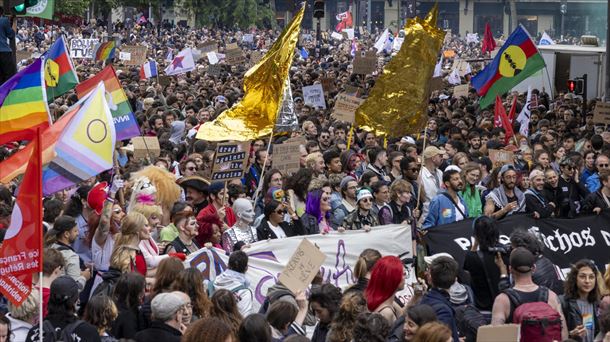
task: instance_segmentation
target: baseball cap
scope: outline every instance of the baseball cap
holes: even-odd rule
[[[435,146],[429,146],[424,150],[423,155],[424,159],[428,159],[432,158],[437,155],[443,155],[444,153],[442,150]]]
[[[409,136],[405,136],[401,138],[401,143],[407,143],[415,145],[416,143],[414,139],[411,137]]]
[[[151,302],[152,316],[156,319],[163,321],[167,321],[186,304],[182,297],[177,294],[173,293],[162,293],[155,296]]]
[[[50,296],[54,298],[57,301],[61,302],[72,301],[76,302],[78,298],[79,292],[79,288],[77,282],[73,278],[69,276],[64,275],[57,278],[51,283],[50,290]]]
[[[448,253],[444,252],[440,253],[437,253],[433,255],[429,256],[424,256],[424,260],[427,265],[431,265],[434,260],[440,257],[448,257],[453,259],[453,256]]]
[[[503,177],[503,174],[508,171],[511,170],[516,171],[515,167],[511,164],[506,164],[501,167],[499,174],[500,177]]]
[[[342,189],[346,189],[347,185],[350,181],[355,181],[357,180],[353,177],[351,176],[346,176],[341,180],[340,184],[340,188]]]
[[[526,273],[531,271],[536,259],[533,253],[527,249],[523,247],[518,247],[513,250],[510,255],[510,265],[512,269],[520,273]]]

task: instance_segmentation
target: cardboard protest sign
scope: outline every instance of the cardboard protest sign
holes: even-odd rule
[[[153,136],[138,136],[132,138],[131,141],[133,146],[133,150],[134,158],[137,160],[148,157],[154,158],[160,156],[160,147],[159,142],[157,137]]]
[[[234,48],[230,49],[225,50],[225,63],[229,64],[230,65],[236,65],[241,64],[245,62],[245,57],[242,50],[239,48]]]
[[[300,137],[296,138],[290,139],[281,144],[274,144],[273,148],[274,154],[281,158],[275,158],[272,162],[272,167],[281,171],[285,175],[293,174],[300,169],[300,145],[305,145],[306,141],[304,137]]]
[[[453,97],[456,98],[463,96],[467,97],[468,96],[469,86],[468,84],[463,84],[465,85],[459,85],[454,87],[453,93]]]
[[[377,68],[377,57],[374,51],[361,51],[356,53],[353,63],[353,74],[360,74],[365,75],[372,74]]]
[[[304,238],[295,251],[282,272],[279,277],[279,281],[295,294],[307,288],[315,276],[326,259],[326,255],[316,248],[308,239]]]
[[[239,47],[237,43],[228,43],[230,44],[226,44],[225,49],[226,52],[228,50],[239,49]]]
[[[208,66],[207,70],[207,74],[211,76],[216,76],[216,77],[220,76],[222,70],[222,66],[219,64],[212,64]]]
[[[364,100],[356,97],[344,94],[339,94],[336,99],[334,109],[332,115],[336,120],[352,123],[355,121],[355,113],[358,108],[364,101]]]
[[[435,77],[431,79],[430,87],[431,91],[435,91],[442,90],[443,88],[443,82],[442,77]]]
[[[339,33],[335,32],[332,32],[331,34],[331,38],[335,39],[336,40],[341,40],[339,41],[343,40],[343,35]]]
[[[221,143],[217,145],[216,153],[213,164],[211,180],[214,181],[227,181],[235,179],[240,179],[244,177],[247,164],[247,160],[249,152],[250,142],[246,141],[247,142],[235,142]]]
[[[197,49],[203,54],[204,53],[212,52],[213,51],[217,51],[217,42],[215,41],[210,41],[205,43],[197,45]]]
[[[27,60],[31,58],[32,57],[32,53],[28,51],[22,50],[18,50],[20,51],[16,51],[16,59],[17,63],[21,62],[23,60]]]
[[[362,91],[363,90],[359,87],[355,87],[350,85],[345,85],[344,88],[344,94],[357,97],[361,95]]]
[[[443,54],[444,58],[451,58],[455,57],[456,54],[454,50],[447,50],[443,51]]]
[[[96,49],[99,44],[99,39],[81,39],[75,38],[70,41],[70,57],[76,59],[80,58],[85,59],[93,59]]]
[[[489,157],[494,167],[501,166],[505,164],[513,164],[514,162],[514,152],[502,150],[490,149],[488,153],[489,153]]]
[[[336,91],[335,80],[336,79],[330,78],[325,77],[320,79],[324,92],[327,93],[331,93]]]
[[[253,65],[257,63],[261,60],[264,55],[262,52],[257,50],[258,51],[252,51],[250,55],[250,64]]]
[[[490,325],[480,326],[477,333],[477,342],[520,342],[520,324],[505,324],[503,325]]]
[[[610,124],[610,103],[605,102],[597,101],[595,107],[593,121],[594,123],[609,124]]]
[[[303,92],[304,104],[309,105],[316,108],[321,108],[326,109],[326,105],[322,85],[318,83],[310,86],[303,87]]]
[[[131,65],[136,66],[144,64],[147,60],[147,47],[139,45],[138,46],[132,45],[124,45],[121,47],[121,51],[119,55],[119,59],[126,65]],[[127,58],[121,58],[121,54],[122,55]]]
[[[254,40],[254,35],[252,34],[244,34],[242,38],[242,41],[245,42],[252,43]]]

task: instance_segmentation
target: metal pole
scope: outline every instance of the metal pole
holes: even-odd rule
[[[610,36],[610,25],[607,25],[606,45],[605,66],[605,101],[610,103],[610,46],[609,42]],[[610,3],[607,6],[607,22],[610,18]]]
[[[565,14],[562,13],[561,16],[561,38],[563,41],[564,31],[564,24]]]
[[[369,33],[370,35],[371,31],[372,15],[371,16],[372,6],[372,0],[367,0],[367,30]]]

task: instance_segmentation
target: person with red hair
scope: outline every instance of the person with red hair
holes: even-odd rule
[[[217,215],[213,213],[207,213],[197,218],[199,225],[199,233],[195,240],[195,241],[199,246],[203,246],[207,243],[211,243],[214,247],[223,249],[220,243],[222,234],[221,229],[223,223]]]
[[[402,310],[398,304],[394,301],[395,293],[403,289],[405,284],[403,264],[399,258],[395,256],[384,256],[373,267],[368,285],[365,291],[365,296],[368,308],[371,312],[375,312],[381,314],[391,326],[397,318],[402,315]]]

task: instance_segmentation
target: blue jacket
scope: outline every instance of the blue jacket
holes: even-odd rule
[[[447,196],[442,193],[438,193],[430,202],[428,215],[426,217],[422,227],[426,229],[440,225],[456,222],[456,213],[457,209],[451,200]],[[464,199],[459,195],[457,196],[464,208],[464,215],[466,219],[468,216],[468,211]]]
[[[4,16],[0,16],[0,52],[11,52],[12,50],[9,45],[7,41],[15,36],[15,32],[12,28],[8,17]]]
[[[601,188],[601,184],[599,178],[599,173],[595,173],[586,179],[586,186],[587,190],[591,193],[595,192]]]
[[[453,342],[459,342],[459,336],[456,323],[454,310],[449,299],[449,294],[445,291],[434,288],[425,294],[420,303],[421,304],[425,304],[431,306],[435,311],[438,320],[448,326],[452,331]]]

